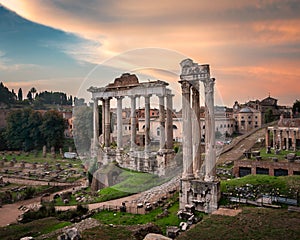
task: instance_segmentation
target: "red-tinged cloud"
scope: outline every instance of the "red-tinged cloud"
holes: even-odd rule
[[[300,91],[297,82],[299,78],[299,73],[297,69],[300,63],[300,15],[300,3],[296,0],[264,0],[250,1],[226,0],[214,2],[210,1],[183,1],[179,2],[171,1],[135,1],[131,0],[117,1],[82,1],[78,0],[68,1],[33,0],[29,1],[19,0],[0,0],[4,5],[30,20],[82,36],[99,44],[87,45],[82,49],[70,48],[66,51],[73,57],[81,61],[96,63],[102,63],[105,58],[114,56],[130,49],[152,47],[173,49],[182,53],[200,63],[207,63],[211,65],[211,71],[218,81],[216,85],[226,105],[232,105],[234,100],[246,101],[250,99],[260,99],[266,97],[269,93],[276,98],[284,99],[283,104],[292,104]]]

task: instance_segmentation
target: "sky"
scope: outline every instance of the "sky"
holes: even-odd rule
[[[162,0],[141,1],[127,0],[118,1],[90,0],[83,1],[77,0],[0,0],[0,60],[0,81],[17,92],[20,87],[25,91],[34,86],[38,91],[63,91],[76,96],[90,97],[86,90],[90,86],[104,86],[125,72],[136,73],[141,81],[161,79],[169,83],[176,96],[175,107],[180,104],[180,87],[178,83],[180,71],[180,61],[188,57],[200,64],[210,64],[211,75],[216,78],[216,104],[231,107],[236,100],[243,103],[249,100],[263,99],[270,95],[278,100],[279,105],[292,105],[295,100],[300,98],[300,2],[296,0],[220,0],[216,1],[192,0],[184,1]]]

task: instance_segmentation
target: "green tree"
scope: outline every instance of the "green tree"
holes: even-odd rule
[[[4,86],[2,82],[0,84],[0,102],[4,103],[9,106],[14,103],[15,103],[15,97],[14,93],[10,92],[8,88]]]
[[[0,151],[6,150],[7,148],[7,143],[6,139],[5,128],[0,128]]]
[[[293,114],[299,114],[300,112],[300,100],[296,100],[294,103],[292,108]]]
[[[18,93],[18,99],[19,101],[23,101],[23,93],[21,88],[19,88]]]
[[[268,108],[265,114],[265,123],[269,123],[275,120],[272,109]]]
[[[35,99],[35,95],[37,91],[35,87],[32,87],[30,90],[30,91],[32,95],[32,99]]]
[[[14,102],[17,100],[17,96],[15,92],[14,93],[14,89],[12,89],[11,93],[13,94]]]
[[[33,100],[32,95],[33,94],[29,91],[27,95],[27,99],[31,102]]]
[[[42,118],[40,113],[36,112],[31,109],[23,109],[21,110],[17,110],[10,113],[7,118],[6,137],[7,144],[10,149],[15,149],[28,151],[40,146],[43,144],[42,141],[43,140],[39,129],[42,123]]]
[[[54,110],[49,110],[44,114],[43,118],[43,122],[40,128],[43,137],[47,146],[50,147],[54,146],[55,148],[59,148],[63,146],[64,140],[64,132],[66,128],[67,124],[65,120],[59,112]]]

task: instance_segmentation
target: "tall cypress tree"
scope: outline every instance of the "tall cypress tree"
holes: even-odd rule
[[[18,93],[18,99],[19,101],[23,101],[23,93],[21,88],[19,88]]]

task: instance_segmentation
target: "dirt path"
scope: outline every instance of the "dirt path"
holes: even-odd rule
[[[28,200],[20,201],[16,203],[3,205],[1,209],[0,207],[0,227],[2,227],[12,223],[16,223],[17,222],[17,218],[20,214],[24,213],[18,208],[21,206],[37,203],[41,202],[40,201],[40,197],[36,197]]]
[[[250,150],[254,145],[259,138],[264,138],[265,136],[265,128],[263,128],[245,138],[237,143],[233,142],[232,144],[234,145],[231,150],[220,155],[217,163],[219,164],[237,160],[241,158],[242,157],[244,152]]]

